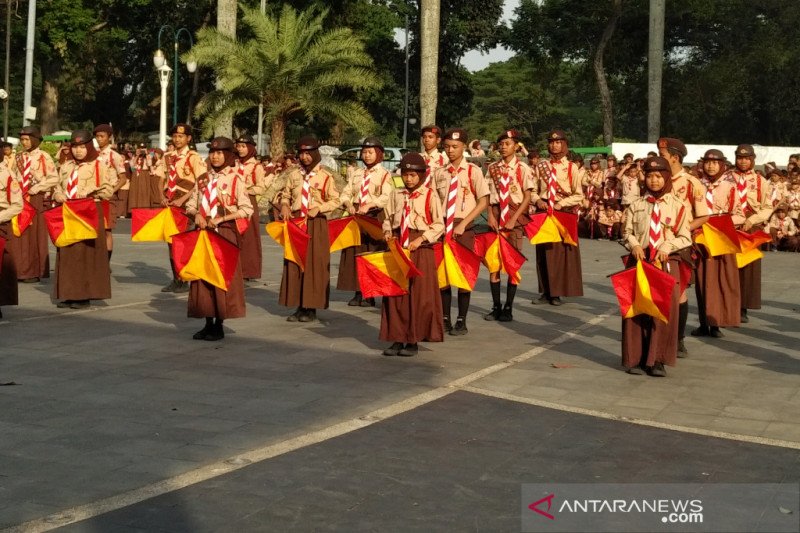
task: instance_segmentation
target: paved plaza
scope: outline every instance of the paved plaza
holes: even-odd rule
[[[662,379],[629,375],[620,370],[620,316],[607,275],[620,269],[623,249],[613,242],[581,241],[585,297],[570,299],[561,307],[531,305],[537,283],[530,245],[512,323],[491,323],[481,317],[492,306],[485,269],[472,298],[468,335],[422,346],[417,358],[381,357],[379,309],[347,307],[351,294],[332,290],[330,309],[318,312],[318,323],[286,323],[290,310],[277,306],[282,250],[264,237],[264,278],[247,284],[247,318],[225,322],[226,338],[217,344],[190,339],[203,323],[186,317],[186,295],[163,294],[159,289],[169,281],[166,244],[130,242],[129,223],[122,220],[115,231],[111,299],[84,310],[58,310],[50,299],[51,282],[20,286],[20,307],[4,307],[0,328],[0,463],[0,530],[100,532],[121,531],[520,531],[520,488],[523,483],[609,482],[722,483],[798,483],[800,473],[800,255],[768,252],[764,260],[763,309],[750,312],[751,321],[717,339],[687,337],[688,355]],[[698,325],[692,304],[688,330]],[[338,252],[331,260],[334,285]]]

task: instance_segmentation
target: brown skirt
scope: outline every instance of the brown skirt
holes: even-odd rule
[[[439,292],[434,252],[431,247],[421,247],[411,253],[411,259],[421,272],[422,276],[411,279],[409,283],[409,294],[401,296],[387,297],[382,298],[381,324],[379,338],[384,341],[410,343],[416,343],[422,341],[439,342],[443,341],[443,318],[441,297]],[[412,231],[410,238],[414,239],[423,233]]]
[[[761,309],[761,265],[762,259],[757,259],[739,270],[739,282],[741,298],[741,309]]]
[[[293,262],[284,259],[283,272],[279,297],[279,304],[287,307],[299,307],[311,309],[328,309],[330,285],[330,258],[327,219],[323,214],[319,216],[307,219],[307,230],[310,237],[307,249],[306,268],[304,272]]]
[[[245,316],[246,310],[244,286],[240,260],[237,264],[236,270],[227,291],[221,289],[203,280],[192,281],[190,285],[187,316],[191,318],[205,318],[212,317],[223,319],[241,318]],[[219,235],[239,246],[239,235],[234,222],[226,222],[218,227]]]
[[[112,208],[111,212],[115,219],[121,217],[126,217],[129,212],[128,202],[129,194],[129,190],[121,189],[115,193],[112,199]]]
[[[0,306],[14,305],[18,305],[18,288],[16,267],[13,259],[6,248],[0,258]],[[5,223],[0,226],[0,238],[8,238],[12,233],[10,223]]]
[[[361,236],[362,245],[342,249],[339,265],[337,283],[336,289],[347,291],[360,291],[359,286],[356,268],[356,255],[360,253],[379,251],[386,250],[386,243],[383,241],[377,241],[373,239],[367,234],[362,231]]]
[[[42,214],[44,210],[44,195],[40,193],[30,197],[29,202],[36,210],[36,214],[31,224],[21,236],[17,238],[9,229],[6,249],[11,255],[15,263],[18,279],[22,280],[34,278],[50,278],[50,269],[48,243],[49,238],[45,222]]]
[[[696,262],[696,281],[695,290],[698,303],[698,311],[701,325],[720,327],[738,327],[740,323],[740,298],[739,271],[736,264],[736,257],[733,253],[714,257],[709,255],[704,246],[698,246],[700,256]]]
[[[528,215],[523,213],[519,217],[513,230],[510,231],[504,230],[503,234],[514,247],[517,251],[522,251],[523,243],[526,237],[524,226],[530,222]],[[500,213],[500,209],[498,205],[492,205],[491,208],[495,217],[499,225]],[[516,211],[513,207],[510,211],[512,216]]]
[[[579,246],[572,246],[560,242],[556,243],[536,244],[536,261],[539,286],[539,292],[551,298],[564,296],[566,297],[583,296],[581,261]]]
[[[241,237],[241,250],[240,261],[243,277],[249,279],[259,279],[262,275],[262,247],[260,231],[260,222],[257,202],[255,196],[251,195],[249,197],[254,210],[253,214],[250,218],[248,228]]]
[[[130,181],[130,187],[128,197],[128,203],[127,207],[129,213],[131,209],[142,208],[151,208],[152,202],[151,173],[147,170],[141,170],[132,174]]]
[[[65,247],[57,248],[54,291],[53,295],[56,300],[99,300],[111,298],[110,272],[106,239],[106,232],[100,229],[97,238],[78,242]],[[98,227],[103,228],[103,216],[100,202],[96,202],[98,213]]]
[[[658,362],[671,366],[675,365],[677,355],[679,320],[679,307],[680,259],[675,255],[669,257],[670,274],[677,282],[673,290],[670,311],[667,324],[648,315],[638,315],[632,318],[622,318],[622,365],[626,368],[641,366],[652,366]]]

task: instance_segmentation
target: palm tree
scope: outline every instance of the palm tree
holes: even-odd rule
[[[356,100],[359,92],[380,87],[380,82],[372,67],[371,58],[365,53],[362,41],[348,28],[325,30],[322,25],[328,10],[313,7],[299,12],[285,4],[279,16],[265,15],[254,9],[242,7],[245,33],[254,35],[249,41],[237,41],[212,28],[200,29],[196,45],[184,58],[213,69],[219,81],[218,88],[200,98],[196,110],[198,116],[204,117],[203,134],[208,135],[220,119],[230,118],[249,111],[263,103],[265,120],[271,124],[270,153],[275,159],[283,154],[287,121],[300,112],[309,118],[320,116],[340,121],[364,134],[375,125],[369,112]]]
[[[438,100],[438,64],[440,29],[440,12],[441,4],[440,0],[420,0],[421,50],[420,81],[420,111],[421,125],[432,124],[436,122],[436,116]]]

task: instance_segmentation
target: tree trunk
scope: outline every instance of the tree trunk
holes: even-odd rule
[[[329,144],[337,146],[341,145],[343,143],[344,135],[344,122],[340,119],[336,119],[331,129]]]
[[[218,0],[217,5],[217,31],[234,39],[236,35],[237,7],[237,0]],[[230,137],[232,134],[232,118],[225,118],[217,121],[214,130],[214,135]],[[217,79],[217,88],[220,88],[220,83]]]
[[[420,80],[420,120],[423,127],[436,122],[436,115],[438,100],[438,58],[440,15],[440,0],[420,0],[420,43],[421,49]]]
[[[613,140],[613,107],[604,67],[604,53],[607,46],[612,37],[621,14],[622,0],[612,0],[612,11],[610,17],[598,44],[594,57],[593,66],[595,76],[601,100],[601,106],[603,121],[603,143],[607,146],[612,144]]]
[[[59,129],[58,116],[59,91],[54,76],[47,75],[43,81],[43,90],[39,107],[39,122],[42,135],[48,135]],[[51,69],[42,69],[48,74],[52,74]]]
[[[273,162],[277,162],[284,155],[286,121],[285,117],[280,116],[273,119],[271,124],[270,147],[270,153]]]
[[[655,143],[660,136],[661,118],[661,97],[663,70],[664,46],[665,0],[650,0],[649,27],[648,68],[648,142]]]

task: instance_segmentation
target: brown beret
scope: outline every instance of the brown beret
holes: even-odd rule
[[[443,140],[455,140],[460,141],[466,144],[468,137],[467,133],[464,129],[458,128],[451,128],[445,132]]]
[[[423,127],[421,130],[421,135],[427,132],[429,132],[433,133],[437,136],[441,137],[442,133],[442,129],[439,126],[435,125],[430,125]]]
[[[518,131],[514,129],[508,129],[499,135],[496,142],[501,142],[501,141],[509,138],[519,140],[520,136]]]
[[[234,149],[234,142],[230,139],[226,137],[217,137],[207,144],[209,151],[227,151],[232,152]]]
[[[748,144],[742,144],[737,146],[735,153],[735,157],[755,157],[755,152],[753,146]]]
[[[400,171],[408,171],[425,172],[427,168],[425,161],[421,154],[411,152],[413,153],[408,153],[403,156],[400,162]]]
[[[94,128],[93,133],[94,134],[100,133],[101,132],[106,133],[109,135],[113,135],[113,127],[109,124],[99,124]]]
[[[673,153],[679,154],[681,157],[685,157],[687,155],[688,151],[685,145],[681,140],[674,138],[660,138],[657,144],[658,148],[665,148],[669,151]]]
[[[175,134],[179,134],[192,135],[192,130],[191,126],[185,123],[176,123],[170,131],[170,135]]]
[[[704,161],[711,161],[711,160],[724,162],[725,158],[724,154],[718,149],[711,149],[706,151],[702,159]]]
[[[548,142],[556,141],[561,140],[568,140],[564,131],[559,129],[554,129],[556,130],[551,130],[548,134],[547,138]]]

